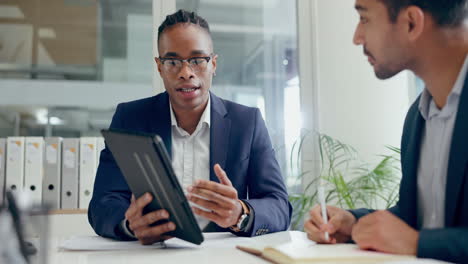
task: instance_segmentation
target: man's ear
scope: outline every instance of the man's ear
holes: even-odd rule
[[[413,42],[420,38],[426,26],[427,20],[426,14],[424,12],[421,8],[414,6],[409,6],[404,12],[404,17],[406,24],[406,31],[408,35],[408,40],[412,42]]]
[[[217,73],[216,72],[217,64],[217,60],[218,56],[216,53],[215,56],[214,54],[212,58],[211,62],[212,60],[213,70],[213,74]]]
[[[158,57],[154,57],[155,62],[157,65],[157,69],[160,74],[161,72],[161,65],[160,61]]]

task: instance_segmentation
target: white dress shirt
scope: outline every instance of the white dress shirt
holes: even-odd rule
[[[194,132],[191,135],[179,126],[171,104],[170,105],[172,148],[172,164],[176,175],[183,189],[185,194],[187,194],[187,188],[194,183],[196,179],[209,180],[210,178],[210,130],[211,108],[211,102],[209,96],[207,105]],[[202,230],[209,222],[209,220],[196,215],[195,216],[200,227]]]
[[[468,56],[467,56],[456,81],[447,99],[446,105],[441,109],[438,108],[426,88],[422,93],[419,105],[419,110],[422,116],[425,120],[425,124],[422,135],[421,147],[417,178],[418,200],[418,222],[422,228],[442,228],[445,224],[445,204],[447,173],[453,131],[458,109],[459,100],[464,84],[468,67]]]

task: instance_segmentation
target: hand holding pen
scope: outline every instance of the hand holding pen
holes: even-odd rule
[[[323,206],[317,204],[310,212],[310,219],[304,223],[304,231],[307,232],[308,238],[318,243],[328,244],[343,243],[350,241],[352,229],[357,220],[350,212],[333,206],[326,206],[324,196],[322,187],[319,187],[319,200],[322,200]],[[320,196],[322,196],[323,200]]]

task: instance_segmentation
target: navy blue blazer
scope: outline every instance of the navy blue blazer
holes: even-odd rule
[[[422,137],[425,121],[418,108],[420,96],[409,110],[404,125],[401,146],[402,177],[398,202],[396,206],[388,210],[403,220],[412,227],[420,231],[420,236],[418,244],[417,256],[423,258],[431,258],[460,263],[468,263],[468,78],[466,78],[460,100],[453,132],[448,166],[445,202],[445,227],[434,229],[422,229],[417,218],[417,173]],[[372,210],[358,209],[351,212],[358,218],[372,212]]]
[[[292,209],[290,204],[285,186],[265,124],[258,109],[244,106],[219,98],[211,93],[210,158],[210,180],[219,182],[212,168],[217,162],[224,169],[238,193],[238,198],[246,201],[254,211],[255,216],[251,232],[237,235],[250,236],[285,230],[289,227]],[[100,162],[95,181],[93,195],[88,212],[88,219],[97,234],[106,237],[118,239],[127,239],[125,235],[120,232],[119,226],[130,203],[131,193],[127,184],[107,146],[101,153]],[[164,92],[156,96],[118,105],[110,126],[111,128],[157,134],[162,138],[169,153],[171,153],[171,124],[168,93]],[[211,228],[204,231],[229,231],[218,226],[214,223],[210,223]]]

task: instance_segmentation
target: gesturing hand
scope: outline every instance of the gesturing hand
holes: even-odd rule
[[[194,213],[214,222],[221,227],[225,228],[236,225],[242,213],[242,207],[238,199],[237,191],[234,187],[224,171],[219,164],[215,164],[214,169],[216,175],[220,181],[220,183],[204,180],[197,180],[194,185],[188,188],[188,199],[194,203],[211,211],[205,211],[195,207],[192,207]]]

